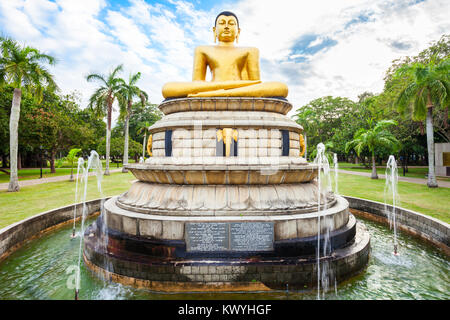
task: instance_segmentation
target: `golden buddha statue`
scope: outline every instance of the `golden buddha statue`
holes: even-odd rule
[[[218,45],[210,46],[200,46],[195,49],[194,57],[193,82],[170,82],[165,84],[162,89],[163,98],[193,97],[287,97],[288,89],[284,83],[278,82],[268,82],[262,83],[260,79],[259,56],[259,52],[257,48],[247,47],[238,47],[234,46],[234,41],[238,42],[240,31],[238,19],[232,12],[224,11],[219,14],[216,18],[215,25],[213,28],[214,40],[218,39]],[[205,81],[207,68],[210,68],[212,75],[211,81]]]

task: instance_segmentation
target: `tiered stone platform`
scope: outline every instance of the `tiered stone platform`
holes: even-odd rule
[[[126,192],[105,202],[106,221],[100,219],[86,231],[84,257],[90,268],[109,277],[115,281],[162,291],[202,291],[267,290],[274,288],[314,286],[316,282],[316,259],[318,228],[318,190],[316,180],[318,169],[300,156],[302,127],[285,115],[293,107],[286,99],[268,98],[185,98],[165,101],[158,107],[167,115],[148,129],[152,137],[152,157],[141,164],[131,164],[126,167],[138,178]],[[370,248],[368,232],[349,214],[348,202],[343,198],[330,193],[321,197],[320,244],[324,243],[323,235],[328,232],[332,255],[321,257],[322,262],[329,261],[331,276],[339,281],[356,273],[366,265]],[[232,144],[230,157],[224,156],[225,147],[218,137],[217,131],[227,128],[234,131],[237,138]]]

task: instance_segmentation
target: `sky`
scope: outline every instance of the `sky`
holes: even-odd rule
[[[171,81],[191,81],[194,49],[197,45],[214,45],[212,29],[216,15],[225,10],[234,12],[238,17],[241,30],[238,45],[257,47],[260,52],[261,81],[282,81],[289,86],[288,100],[295,106],[290,114],[310,101],[328,95],[346,97],[356,101],[358,95],[366,91],[377,93],[382,92],[384,74],[395,58],[416,55],[443,35],[450,33],[450,1],[446,0],[244,0],[215,1],[197,0],[119,0],[0,0],[0,33],[57,58],[57,64],[50,69],[63,93],[77,92],[81,94],[82,107],[86,106],[90,96],[99,84],[86,82],[86,76],[91,73],[107,74],[120,64],[124,65],[123,79],[127,80],[130,73],[142,72],[138,86],[148,93],[150,102],[158,104],[163,100],[161,89],[164,83]]]

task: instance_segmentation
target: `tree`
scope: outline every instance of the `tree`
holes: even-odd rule
[[[396,78],[407,78],[407,84],[405,88],[401,90],[398,96],[397,101],[398,110],[403,113],[409,109],[412,113],[413,120],[426,120],[427,150],[428,148],[428,179],[427,183],[428,187],[438,187],[435,175],[434,160],[434,139],[433,116],[433,108],[440,108],[441,109],[448,108],[450,101],[450,57],[437,63],[433,59],[427,64],[419,62],[404,65],[398,69],[395,75]]]
[[[150,125],[151,124],[147,121],[143,122],[139,125],[139,128],[137,132],[138,134],[142,134],[144,136],[142,148],[142,156],[145,160],[146,141],[146,136],[148,129]]]
[[[82,150],[78,148],[73,148],[75,149],[71,149],[68,154],[65,158],[64,160],[68,161],[69,162],[71,166],[71,170],[70,181],[74,181],[73,174],[73,167],[74,163],[77,158],[77,154]]]
[[[354,123],[354,121],[346,121],[344,117],[352,116],[358,113],[358,104],[346,98],[327,96],[316,99],[303,106],[297,110],[296,118],[296,122],[300,124],[304,129],[304,136],[307,136],[307,143],[308,149],[313,150],[318,143],[328,141],[337,134],[342,135],[342,129]],[[340,148],[343,140],[332,139],[337,153],[345,154],[344,147]],[[351,138],[354,131],[351,131],[349,138]],[[309,154],[309,158],[312,159],[311,154]]]
[[[134,102],[132,108],[133,111],[129,119],[129,136],[131,140],[137,141],[141,141],[141,134],[138,134],[138,130],[139,130],[142,123],[148,122],[150,127],[152,125],[162,117],[162,112],[158,109],[158,105],[147,102],[143,106],[141,102]],[[123,137],[125,130],[125,125],[123,117],[119,117],[115,127],[112,130],[112,137]]]
[[[22,93],[23,90],[30,92],[34,90],[37,98],[41,98],[43,87],[48,86],[58,89],[51,74],[42,64],[43,63],[54,65],[56,61],[54,57],[42,53],[37,49],[27,46],[21,46],[14,40],[7,38],[0,38],[0,48],[1,52],[0,63],[0,82],[11,84],[14,88],[9,126],[10,128],[10,180],[8,188],[9,192],[19,191],[17,164],[18,142],[18,127],[20,115],[20,108]]]
[[[9,124],[11,108],[11,104],[13,95],[14,88],[6,85],[1,88],[0,93],[0,155],[2,159],[2,168],[8,168],[7,161],[7,157],[9,154]]]
[[[393,120],[382,120],[377,123],[373,127],[373,121],[369,120],[369,125],[370,129],[366,129],[362,128],[356,132],[353,140],[347,143],[345,148],[347,153],[352,147],[356,152],[359,157],[361,152],[364,148],[368,149],[372,156],[372,170],[371,179],[378,179],[376,168],[375,155],[375,151],[377,147],[389,148],[395,150],[399,147],[399,142],[386,128],[392,125],[397,125],[397,122]]]
[[[88,75],[86,78],[88,82],[97,81],[101,83],[101,86],[91,95],[89,102],[89,107],[94,110],[99,117],[104,117],[105,113],[107,117],[106,149],[106,158],[105,175],[110,175],[109,169],[110,147],[111,132],[112,112],[112,108],[113,104],[116,99],[121,99],[120,94],[122,80],[116,76],[123,69],[123,65],[119,65],[107,76],[95,73]]]
[[[334,153],[333,150],[334,146],[333,142],[329,141],[324,144],[325,147],[324,156],[326,156],[328,161],[330,165],[330,167],[333,162]],[[315,159],[317,156],[318,151],[316,146],[310,153],[310,157],[311,159]]]
[[[92,140],[93,130],[78,117],[79,107],[70,95],[61,96],[49,90],[44,90],[43,94],[44,98],[42,104],[38,105],[29,102],[26,97],[24,101],[23,115],[21,118],[20,125],[23,129],[19,133],[21,153],[25,155],[30,154],[36,154],[36,151],[42,148],[47,151],[50,163],[52,173],[56,172],[55,165],[57,154],[63,152],[65,153],[75,146],[79,147],[83,143]]]
[[[129,125],[129,119],[132,113],[133,109],[133,99],[136,97],[140,97],[143,107],[148,99],[147,93],[136,86],[137,81],[141,78],[141,72],[139,72],[135,74],[130,74],[129,78],[128,83],[122,80],[120,91],[121,97],[119,101],[121,115],[125,120],[124,148],[123,159],[123,165],[122,172],[126,173],[128,171],[125,167],[126,164],[128,164],[128,157]]]
[[[448,59],[450,55],[450,35],[443,35],[439,40],[431,43],[429,47],[420,52],[418,55],[411,57],[407,56],[393,61],[391,66],[386,72],[384,90],[382,94],[384,97],[383,106],[389,106],[393,109],[397,109],[397,100],[399,95],[413,79],[413,75],[404,75],[401,77],[396,76],[397,71],[402,67],[406,65],[411,65],[415,63],[421,63],[424,65],[428,65],[432,60],[435,65],[439,63],[443,60]],[[434,131],[438,138],[439,139],[444,142],[450,142],[449,120],[448,113],[448,106],[444,108],[433,108],[433,125]],[[422,134],[425,134],[424,123],[425,117],[421,120],[415,120],[419,126]]]
[[[120,162],[120,158],[123,157],[124,151],[124,146],[122,137],[111,138],[111,147],[110,151],[111,153],[111,158],[116,162]],[[130,156],[134,157],[136,160],[142,149],[142,145],[139,143],[130,139],[129,144],[129,152]],[[97,145],[97,150],[99,154],[105,154],[106,149],[105,146],[105,139],[102,139],[98,146]]]
[[[105,136],[106,128],[106,124],[103,120],[98,118],[90,108],[86,108],[76,113],[75,117],[77,122],[82,123],[84,126],[82,141],[81,138],[76,145],[80,146],[83,151],[83,155],[88,156],[91,150],[95,150],[101,138]]]

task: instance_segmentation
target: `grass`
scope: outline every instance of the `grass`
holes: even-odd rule
[[[75,187],[75,182],[64,181],[40,184],[21,188],[19,192],[11,193],[4,191],[0,191],[0,228],[1,228],[41,212],[74,203]],[[400,206],[431,216],[450,224],[450,211],[449,207],[450,193],[450,188],[442,188],[430,189],[425,185],[403,182],[399,182],[398,189],[400,197]],[[368,177],[339,173],[339,193],[344,195],[357,197],[376,201],[384,202],[384,179],[373,180]],[[104,195],[109,196],[121,194],[129,189],[131,182],[136,178],[130,173],[115,172],[108,176],[103,176],[102,186]],[[95,177],[90,177],[87,200],[101,197],[96,188]]]
[[[40,177],[40,169],[34,169],[24,169],[18,170],[18,174],[19,180],[24,180],[39,179]],[[46,178],[64,175],[70,175],[71,169],[69,168],[58,168],[56,169],[56,173],[50,173],[50,169],[48,168],[43,168],[42,173],[43,173],[42,178]],[[9,175],[3,172],[0,172],[0,183],[5,183],[9,182]],[[76,168],[74,171],[74,175],[76,175]]]
[[[399,206],[431,216],[447,223],[450,223],[450,210],[449,206],[450,194],[450,188],[429,188],[425,185],[398,181],[398,191],[400,199],[398,203]],[[371,179],[367,177],[341,173],[339,175],[339,194],[372,200],[380,202],[384,202],[384,193],[385,179]]]
[[[21,220],[42,212],[74,203],[76,182],[62,181],[64,182],[54,182],[22,187],[19,192],[14,192],[0,191],[0,229],[6,226]],[[108,196],[117,195],[128,190],[135,177],[130,173],[115,172],[108,176],[103,176],[102,187],[104,196]],[[89,180],[87,194],[87,200],[99,198],[100,194],[97,190],[95,177],[90,177]]]
[[[41,176],[44,178],[66,175],[70,175],[71,171],[70,165],[68,163],[64,163],[60,168],[57,167],[55,173],[50,173],[50,168],[43,168],[42,171],[43,175]],[[40,179],[40,168],[28,168],[19,170],[18,169],[18,174],[19,180],[23,180]],[[9,175],[4,172],[0,171],[0,183],[5,183],[9,182]],[[115,163],[110,162],[110,166],[108,167],[112,170],[123,167],[121,162],[118,167],[116,162]],[[102,166],[104,170],[106,161],[102,159]],[[73,171],[75,177],[77,169],[76,163]],[[130,160],[130,164],[134,162],[134,160]]]

